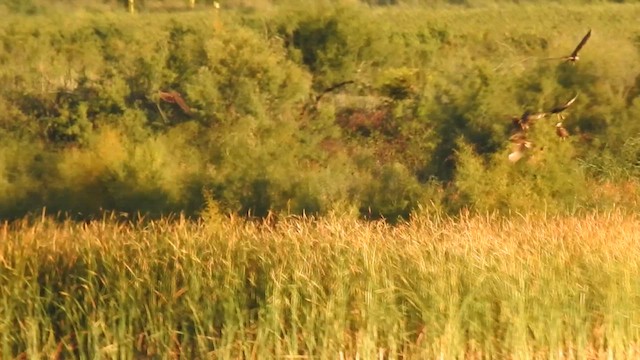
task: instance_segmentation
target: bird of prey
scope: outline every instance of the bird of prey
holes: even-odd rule
[[[526,133],[522,131],[518,131],[509,137],[509,141],[514,144],[521,144],[528,141],[527,140]]]
[[[526,135],[522,132],[518,132],[510,137],[510,142],[513,143],[513,150],[508,156],[508,160],[513,163],[517,162],[523,157],[526,150],[532,148],[532,143],[526,139]]]
[[[300,115],[304,115],[311,110],[316,110],[320,101],[325,95],[341,88],[345,86],[350,84],[354,84],[356,82],[353,80],[345,80],[347,81],[342,81],[334,84],[327,88],[323,89],[320,93],[315,96],[311,97],[309,102],[304,105]]]
[[[562,140],[566,139],[569,135],[568,131],[563,127],[562,122],[558,122],[556,125],[556,133]]]
[[[548,115],[548,113],[542,112],[535,112],[525,111],[520,117],[514,116],[512,119],[513,124],[520,127],[522,130],[527,131],[532,124],[536,120],[542,119]]]
[[[174,103],[178,105],[186,114],[191,114],[191,110],[182,97],[178,92],[174,91],[159,91],[159,98],[163,101],[170,103]]]
[[[515,127],[524,131],[528,131],[531,125],[533,125],[534,121],[541,119],[553,114],[557,115],[560,120],[564,120],[564,117],[561,113],[571,106],[576,100],[579,94],[576,94],[573,98],[566,102],[560,105],[557,105],[547,112],[532,112],[527,110],[520,116],[512,116],[512,121]]]
[[[551,60],[558,59],[570,62],[573,64],[580,59],[579,57],[579,53],[581,49],[582,49],[589,39],[591,35],[591,29],[589,29],[585,36],[582,39],[570,55],[561,57],[548,58],[545,60]]]
[[[320,101],[322,97],[328,93],[332,92],[347,85],[355,83],[355,81],[353,80],[346,80],[348,81],[344,81],[337,83],[336,83],[320,92],[315,98],[315,104],[316,104]]]
[[[565,103],[561,105],[559,105],[550,110],[551,115],[552,114],[556,114],[560,120],[564,120],[564,116],[561,113],[573,104],[576,100],[578,96],[578,94],[577,93],[574,97]]]

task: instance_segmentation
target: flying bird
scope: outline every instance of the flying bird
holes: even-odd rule
[[[301,112],[302,116],[310,110],[316,110],[321,99],[327,94],[337,90],[349,84],[353,84],[357,81],[351,80],[345,80],[347,81],[342,81],[334,84],[329,87],[324,89],[318,94],[310,99],[310,101],[305,104]]]
[[[178,105],[186,114],[191,114],[191,110],[182,97],[178,92],[174,91],[159,91],[159,98],[164,101],[170,103],[174,103]]]
[[[578,94],[577,93],[574,97],[565,103],[561,105],[559,105],[550,110],[551,115],[552,114],[556,114],[560,120],[564,120],[564,116],[561,113],[573,104],[576,100],[578,96]]]
[[[319,101],[320,101],[322,97],[328,93],[332,92],[345,86],[351,84],[355,83],[355,81],[353,80],[346,80],[348,81],[344,81],[337,83],[336,83],[329,87],[324,89],[320,94],[316,96],[314,100],[316,105]]]
[[[541,119],[553,114],[557,115],[560,121],[564,120],[564,117],[561,113],[571,106],[576,100],[579,94],[576,94],[573,98],[566,102],[560,105],[557,105],[547,112],[532,112],[527,110],[520,116],[512,116],[512,121],[515,127],[526,132],[533,125],[534,121]]]
[[[511,136],[509,140],[513,145],[513,150],[508,156],[508,160],[513,163],[517,162],[523,157],[526,150],[532,148],[532,143],[527,140],[526,136],[522,131]]]
[[[547,60],[553,60],[557,59],[564,60],[573,64],[580,59],[579,57],[579,53],[580,51],[585,45],[589,39],[591,35],[591,29],[589,29],[585,36],[584,36],[580,42],[576,47],[571,54],[567,56],[550,58],[544,59]]]
[[[514,163],[521,159],[524,155],[524,152],[532,147],[532,143],[528,140],[525,131],[519,131],[510,136],[509,140],[513,145],[513,150],[508,157],[509,161]]]
[[[526,132],[520,131],[515,133],[509,137],[509,141],[514,144],[521,144],[527,142]]]
[[[562,122],[558,122],[556,125],[556,133],[562,140],[566,139],[569,135],[568,131],[564,128]]]
[[[548,115],[548,113],[542,112],[537,112],[537,113],[526,111],[519,117],[515,116],[512,117],[512,121],[514,125],[519,126],[522,130],[527,131],[532,124],[536,120],[542,119]]]
[[[534,121],[544,118],[550,115],[556,114],[560,121],[556,123],[556,135],[563,140],[569,137],[569,132],[563,126],[562,120],[565,120],[561,113],[571,106],[576,100],[579,94],[576,94],[573,98],[562,104],[556,106],[547,112],[536,112],[526,111],[520,116],[513,116],[512,120],[515,130],[510,137],[509,140],[513,145],[513,150],[508,156],[508,160],[513,163],[517,162],[524,156],[526,151],[532,148],[533,144],[527,138],[527,133],[531,125],[533,125]]]
[[[567,58],[566,60],[571,62],[574,63],[579,60],[579,51],[582,49],[589,39],[591,35],[591,29],[588,30],[588,31],[574,50]]]

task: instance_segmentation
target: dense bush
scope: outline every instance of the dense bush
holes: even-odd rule
[[[231,2],[217,14],[208,9],[177,14],[108,12],[35,15],[7,15],[0,25],[0,174],[0,217],[12,217],[43,208],[92,217],[104,209],[157,214],[180,211],[196,216],[209,198],[209,204],[223,211],[263,216],[271,212],[312,213],[346,212],[374,218],[401,219],[427,204],[454,211],[464,208],[507,211],[534,208],[560,212],[616,204],[604,199],[636,182],[640,105],[640,32],[633,25],[640,14],[638,5],[506,5],[499,8],[428,8],[408,6],[376,8],[345,2],[283,2],[260,9]],[[554,135],[555,118],[541,119],[529,135],[535,146],[515,165],[507,161],[512,116],[528,111],[548,110],[578,93],[578,101],[567,110],[564,124],[573,136],[563,141]],[[541,58],[568,54],[589,26],[594,32],[577,66]],[[187,111],[160,99],[159,90],[180,92],[191,110]],[[25,11],[5,2],[10,11]],[[31,3],[43,13],[42,3]]]

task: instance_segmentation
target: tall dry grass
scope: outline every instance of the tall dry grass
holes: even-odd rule
[[[78,358],[334,358],[605,358],[633,358],[638,356],[640,335],[640,217],[616,211],[570,217],[549,217],[542,215],[432,217],[420,216],[398,226],[341,218],[283,218],[264,223],[217,217],[197,222],[177,218],[128,224],[111,219],[89,223],[55,222],[45,218],[3,225],[0,236],[0,357],[57,358],[74,354]]]

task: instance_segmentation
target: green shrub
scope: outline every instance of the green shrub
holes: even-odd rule
[[[636,175],[633,139],[638,131],[638,80],[640,72],[637,31],[628,25],[640,16],[635,5],[503,4],[498,8],[469,0],[464,7],[424,6],[414,3],[380,8],[342,1],[255,3],[225,3],[221,11],[193,11],[168,14],[155,12],[162,5],[149,0],[146,13],[92,13],[55,10],[38,1],[31,2],[47,15],[7,15],[0,24],[0,136],[8,139],[3,162],[4,214],[17,214],[42,207],[93,215],[102,208],[154,213],[181,212],[196,214],[204,207],[206,191],[220,211],[263,216],[272,212],[319,214],[340,212],[392,219],[405,218],[433,199],[445,198],[442,208],[474,207],[479,210],[542,208],[560,211],[597,206],[584,193],[610,193],[607,186],[623,188]],[[547,119],[530,134],[537,147],[513,167],[506,162],[513,117],[527,111],[546,111],[578,93],[578,101],[565,112],[570,139],[560,143],[553,133],[553,119]],[[567,54],[590,26],[594,32],[576,65],[540,59]],[[191,111],[161,100],[158,90],[179,92]],[[24,155],[14,155],[20,144],[37,144]],[[354,83],[331,89],[346,80]]]
[[[363,199],[361,203],[360,212],[364,217],[373,219],[384,218],[391,222],[395,222],[401,219],[407,219],[412,211],[421,203],[426,200],[423,196],[424,192],[423,188],[404,166],[398,163],[392,163],[381,167],[377,172],[373,173],[373,178],[371,178],[363,191]]]
[[[519,211],[517,212],[542,211],[551,213],[569,211],[574,211],[585,204],[589,196],[589,187],[585,174],[574,158],[573,146],[570,141],[563,141],[553,134],[553,126],[549,123],[546,128],[539,125],[530,137],[532,148],[525,150],[525,157],[514,164],[508,161],[507,156],[512,150],[510,144],[488,158],[481,158],[471,146],[461,141],[458,145],[455,185],[456,192],[451,205],[455,209],[466,206],[481,212],[496,210],[502,212]]]

